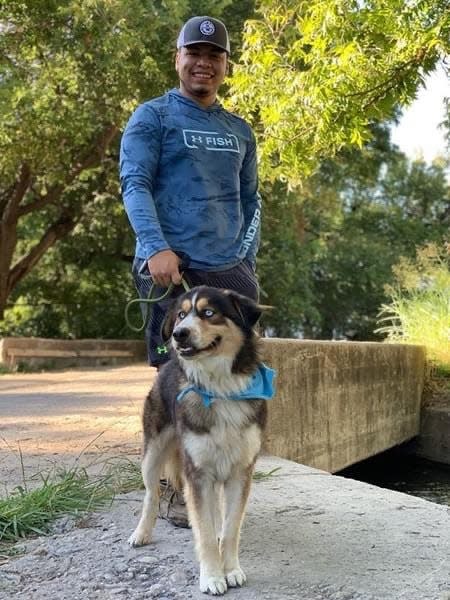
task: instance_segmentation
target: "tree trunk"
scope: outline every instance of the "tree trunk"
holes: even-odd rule
[[[32,175],[27,163],[21,165],[18,177],[14,185],[0,196],[0,320],[3,320],[8,298],[19,282],[32,270],[49,248],[72,231],[78,221],[77,210],[62,209],[57,219],[47,227],[41,238],[28,253],[13,265],[13,260],[17,242],[17,229],[20,218],[50,205],[57,205],[66,187],[71,183],[84,171],[100,164],[108,147],[117,135],[118,131],[117,126],[111,125],[103,131],[97,139],[93,141],[91,148],[69,169],[66,179],[53,186],[44,196],[39,196],[24,203],[22,202],[32,183]]]
[[[10,270],[17,241],[17,227],[19,216],[19,206],[31,183],[31,173],[28,165],[22,163],[17,180],[11,189],[6,191],[2,204],[2,208],[0,224],[0,320],[3,320],[7,300],[11,290],[9,278]]]

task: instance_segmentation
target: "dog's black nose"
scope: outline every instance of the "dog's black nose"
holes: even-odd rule
[[[173,334],[173,338],[178,342],[182,342],[186,341],[189,337],[190,333],[190,331],[188,328],[184,327],[185,328],[178,328],[174,330]]]

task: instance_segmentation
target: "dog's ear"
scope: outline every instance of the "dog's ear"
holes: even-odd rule
[[[260,305],[250,298],[231,290],[227,290],[227,293],[235,309],[238,314],[243,325],[252,328],[258,321],[264,309],[264,307]]]
[[[169,341],[172,335],[174,326],[176,319],[176,300],[174,299],[167,309],[165,316],[161,325],[161,329],[160,331],[163,342],[166,343]]]

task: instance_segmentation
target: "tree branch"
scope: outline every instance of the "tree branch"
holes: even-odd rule
[[[416,54],[416,55],[409,60],[397,66],[389,77],[371,88],[343,95],[344,98],[349,98],[359,96],[367,97],[375,92],[379,92],[363,105],[363,110],[367,108],[377,100],[385,96],[387,92],[396,87],[399,76],[404,77],[404,72],[415,66],[420,65],[423,60],[426,53],[426,49],[420,49]]]
[[[54,203],[60,196],[66,187],[72,183],[80,173],[87,169],[99,165],[103,159],[107,149],[119,131],[119,130],[114,124],[105,129],[93,144],[83,158],[70,169],[63,183],[57,184],[51,188],[48,193],[34,201],[27,204],[19,209],[18,216],[21,217]]]
[[[111,125],[104,130],[94,143],[86,154],[84,158],[73,167],[68,176],[68,182],[70,182],[84,170],[91,167],[96,166],[102,161],[108,147],[120,130],[115,125]]]
[[[18,211],[18,216],[19,218],[25,215],[29,214],[38,210],[44,207],[54,203],[60,196],[65,189],[65,185],[57,184],[45,195],[32,202],[30,202],[24,206],[20,207]]]
[[[19,205],[31,183],[32,178],[30,169],[28,163],[22,163],[18,177],[11,189],[11,191],[5,201],[1,216],[1,220],[3,223],[7,223],[11,221],[16,221]]]
[[[42,257],[49,248],[53,246],[55,242],[67,235],[75,226],[78,220],[74,215],[64,211],[60,216],[58,220],[49,227],[35,246],[31,249],[27,255],[18,261],[11,270],[8,277],[8,292],[12,291],[21,279],[27,275]]]

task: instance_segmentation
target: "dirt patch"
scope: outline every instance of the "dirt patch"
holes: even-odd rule
[[[22,482],[24,476],[28,480],[40,471],[63,465],[71,466],[75,461],[85,466],[102,459],[117,456],[129,456],[138,459],[141,445],[141,413],[144,400],[154,378],[155,371],[144,364],[123,367],[71,370],[33,374],[4,375],[0,377],[0,482],[9,490]]]

